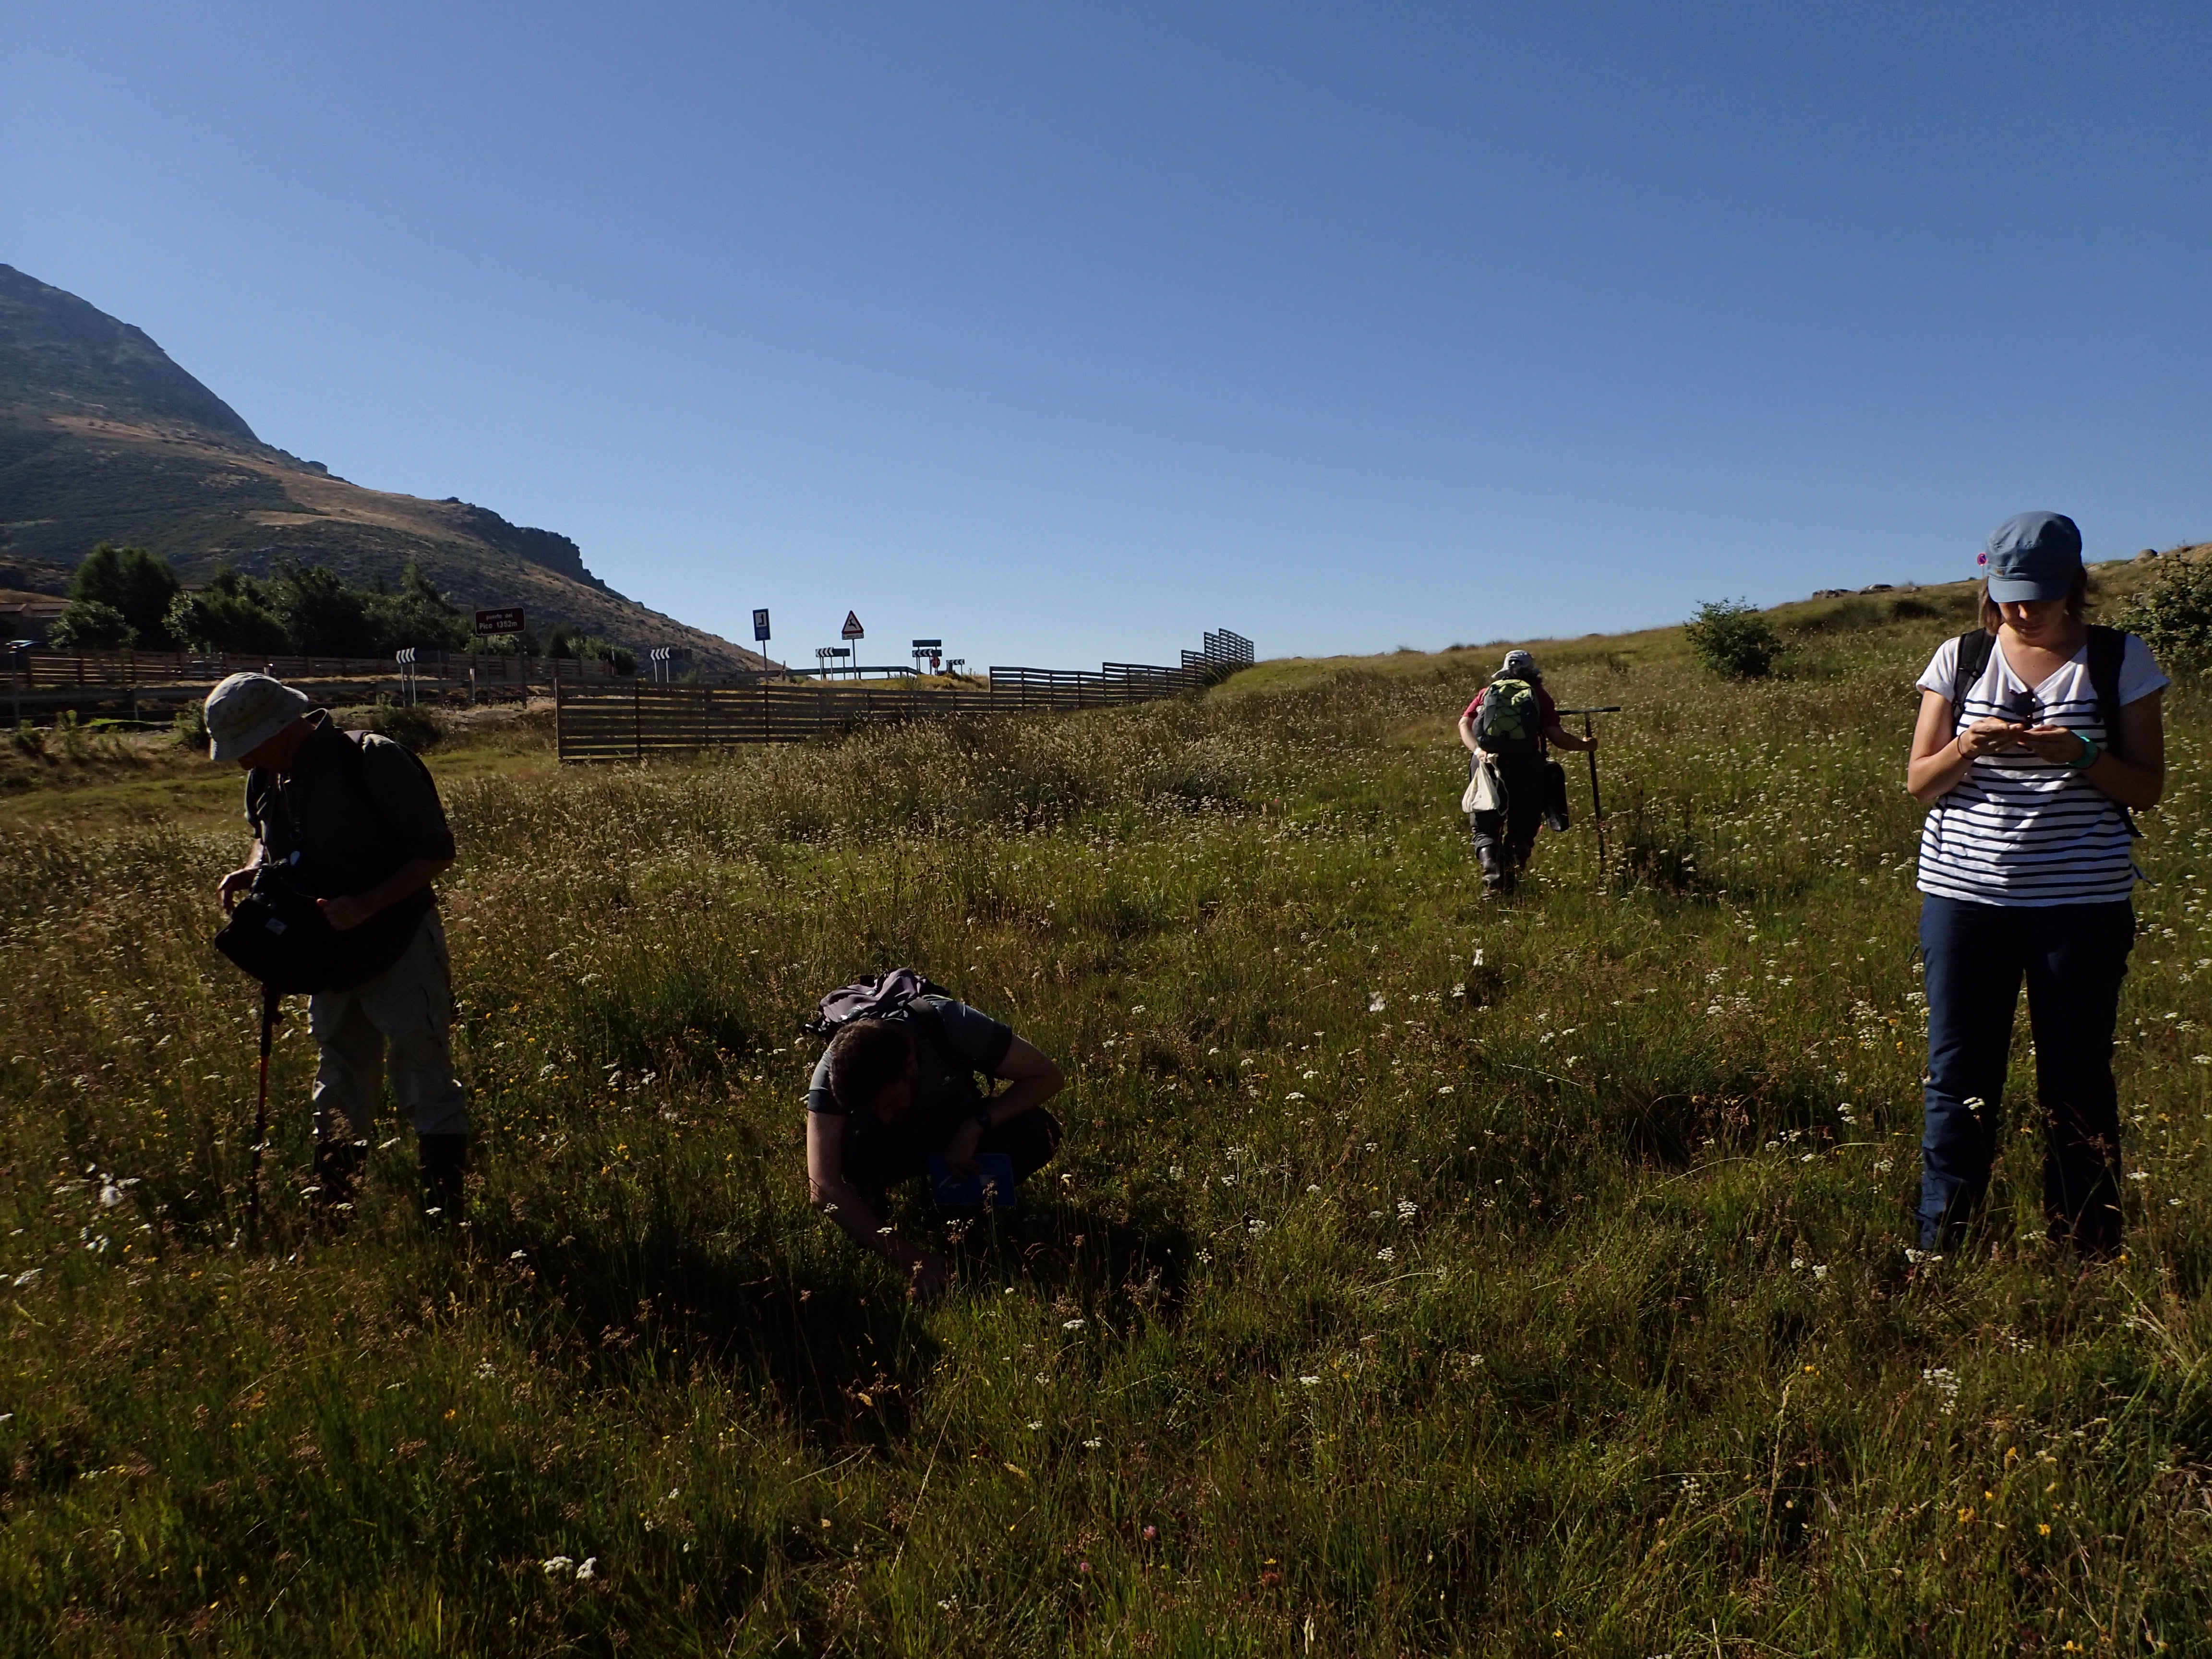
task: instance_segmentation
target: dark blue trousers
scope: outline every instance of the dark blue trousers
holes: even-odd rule
[[[1987,1189],[1998,1140],[2011,1031],[2020,987],[2027,985],[2044,1136],[2044,1206],[2051,1236],[2095,1254],[2117,1249],[2122,1231],[2118,1101],[2111,1060],[2119,993],[2136,929],[2131,905],[2125,901],[2038,908],[1999,907],[1926,896],[1920,930],[1929,1016],[1929,1078],[1925,1092],[1922,1194],[1918,1214],[1923,1249],[1951,1251]]]

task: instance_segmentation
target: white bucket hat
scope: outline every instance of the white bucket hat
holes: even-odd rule
[[[210,758],[219,762],[241,759],[276,735],[313,706],[307,696],[265,675],[248,672],[233,674],[220,683],[204,699],[204,717],[210,740]]]

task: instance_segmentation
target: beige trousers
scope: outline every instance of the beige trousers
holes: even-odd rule
[[[312,1094],[319,1139],[369,1139],[387,1065],[395,1098],[419,1134],[465,1134],[470,1129],[463,1090],[453,1074],[449,1042],[453,1004],[447,946],[435,908],[426,914],[409,948],[389,969],[357,987],[317,994],[309,1000],[309,1026],[319,1054]]]

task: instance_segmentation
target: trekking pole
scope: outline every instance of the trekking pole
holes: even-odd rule
[[[259,1175],[264,1142],[266,1138],[270,1063],[273,1030],[278,1016],[279,994],[273,987],[264,986],[259,1038],[258,1084],[246,1208],[249,1241],[258,1240],[259,1210]]]
[[[1602,877],[1607,858],[1595,750],[1594,746],[1585,751],[1589,770],[1593,811],[1593,823],[1595,830],[1599,874]],[[1590,716],[1595,714],[1622,712],[1622,706],[1616,705],[1559,710],[1559,714],[1578,714],[1583,715],[1585,738],[1595,736]]]

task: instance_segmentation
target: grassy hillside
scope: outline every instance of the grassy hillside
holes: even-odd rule
[[[551,532],[514,526],[490,511],[456,500],[436,501],[363,489],[259,440],[242,419],[143,334],[80,299],[0,264],[0,579],[10,565],[47,563],[72,568],[100,541],[143,546],[173,561],[189,581],[203,580],[223,562],[259,575],[283,556],[327,565],[357,584],[395,584],[406,562],[415,559],[465,607],[523,605],[540,629],[562,622],[639,648],[661,644],[689,647],[702,665],[722,669],[763,665],[752,652],[647,609],[591,576],[574,541]]]
[[[0,1264],[12,1343],[0,1365],[0,1650],[307,1652],[1946,1653],[2202,1651],[2212,1617],[2212,1419],[2203,1300],[2212,1277],[2212,1063],[2202,1006],[2206,696],[2193,680],[2172,696],[2172,788],[2147,823],[2140,941],[2121,1022],[2132,1231],[2125,1261],[2083,1271],[2041,1243],[2025,1031],[1989,1229],[1960,1260],[1911,1259],[1923,1011],[1912,956],[1914,807],[1899,787],[1914,675],[1956,618],[1896,611],[1894,598],[1799,608],[1789,678],[1740,687],[1700,678],[1672,631],[1540,646],[1562,702],[1622,702],[1601,761],[1619,872],[1601,880],[1586,825],[1545,841],[1520,900],[1486,906],[1455,804],[1465,774],[1449,724],[1495,653],[1261,665],[1194,702],[895,732],[688,764],[559,772],[517,731],[434,752],[465,854],[445,890],[484,1172],[467,1241],[426,1237],[409,1213],[407,1145],[384,1147],[353,1234],[322,1241],[301,1223],[308,1042],[285,1027],[270,1238],[235,1240],[252,1097],[251,996],[206,945],[213,883],[240,843],[215,817],[154,822],[130,788],[179,764],[131,751],[37,763],[0,861],[12,994],[0,1005]],[[1018,1221],[959,1241],[960,1287],[924,1309],[804,1206],[799,1097],[815,1049],[795,1029],[823,988],[902,961],[1005,1016],[1067,1066],[1069,1143]]]

